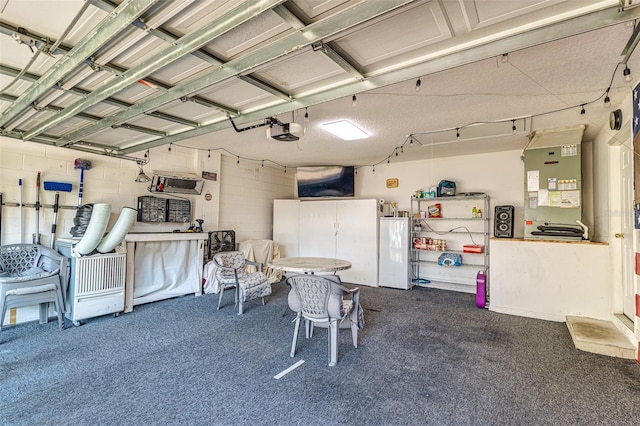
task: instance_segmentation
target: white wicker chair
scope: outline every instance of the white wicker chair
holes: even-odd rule
[[[0,309],[2,309],[0,317],[0,332],[4,323],[6,312],[9,308],[40,304],[40,323],[48,323],[48,302],[54,302],[60,329],[64,328],[65,295],[68,277],[68,260],[53,250],[38,244],[14,244],[0,247]]]

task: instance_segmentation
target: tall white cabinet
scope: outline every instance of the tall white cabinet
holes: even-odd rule
[[[376,286],[378,274],[378,247],[377,200],[371,199],[357,200],[319,200],[315,201],[281,200],[274,200],[274,212],[273,239],[280,244],[287,256],[318,257],[333,257],[350,261],[353,268],[339,272],[343,281],[363,285]]]

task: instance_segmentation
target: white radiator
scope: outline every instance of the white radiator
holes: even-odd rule
[[[67,317],[78,326],[80,320],[124,311],[124,301],[126,254],[120,253],[80,257],[72,259],[72,274],[69,287],[67,302],[71,305],[67,307]]]

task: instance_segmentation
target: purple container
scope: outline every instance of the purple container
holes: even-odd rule
[[[479,271],[477,275],[476,280],[476,306],[479,308],[485,308],[488,306],[487,301],[486,275],[483,271]]]

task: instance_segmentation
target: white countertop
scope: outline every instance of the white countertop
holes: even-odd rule
[[[130,242],[164,241],[196,240],[204,240],[208,239],[208,233],[205,232],[201,233],[174,232],[152,233],[148,233],[130,233],[125,235],[125,241]]]

